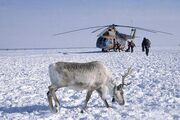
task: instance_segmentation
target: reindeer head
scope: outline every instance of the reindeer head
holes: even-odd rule
[[[123,93],[124,94],[122,87],[123,89],[123,85],[121,84],[118,86],[114,86],[113,93],[113,97],[112,102],[113,102],[117,101],[119,104],[120,105],[124,105],[125,104],[124,99]]]
[[[122,76],[122,84],[119,84],[117,87],[115,84],[113,91],[113,97],[112,102],[113,102],[117,101],[119,104],[120,105],[124,105],[125,103],[124,98],[124,94],[123,89],[124,85],[127,85],[125,86],[132,84],[130,83],[125,84],[124,82],[125,78],[130,74],[132,73],[132,69],[130,68],[128,68],[128,72],[123,75]]]

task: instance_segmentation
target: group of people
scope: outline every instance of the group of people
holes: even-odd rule
[[[142,46],[141,44],[143,53],[145,50],[145,52],[148,57],[149,53],[149,49],[151,46],[151,41],[148,39],[144,37],[142,42]],[[124,51],[127,52],[131,52],[132,53],[135,46],[135,43],[131,40],[132,41],[128,41],[128,48]]]

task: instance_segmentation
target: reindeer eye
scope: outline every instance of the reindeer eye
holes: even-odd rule
[[[117,90],[120,90],[121,87],[119,86],[118,85]]]

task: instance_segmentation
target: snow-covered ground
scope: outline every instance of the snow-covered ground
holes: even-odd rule
[[[99,49],[93,48],[82,49],[62,49],[37,51],[0,51],[0,120],[5,120],[27,119],[31,120],[36,119],[70,120],[75,119],[75,120],[79,119],[83,120],[88,119],[109,120],[118,120],[123,119],[134,120],[172,120],[170,119],[179,120],[180,118],[180,48],[151,48],[150,55],[147,57],[145,53],[141,52],[140,48],[136,48],[134,53],[115,52],[103,53],[98,52]],[[120,106],[116,103],[112,104],[110,95],[108,101],[113,108],[106,108],[102,101],[96,92],[94,92],[88,104],[88,112],[80,113],[80,109],[84,100],[86,95],[86,91],[78,92],[67,88],[63,88],[57,91],[57,95],[60,100],[60,113],[54,114],[49,111],[49,109],[46,94],[48,89],[47,88],[50,84],[48,73],[48,65],[57,61],[80,62],[86,62],[93,61],[96,60],[102,61],[113,73],[113,78],[115,83],[120,83],[121,75],[126,71],[128,67],[133,66],[134,71],[133,74],[128,77],[127,82],[132,82],[132,84],[124,88],[125,98],[126,102],[124,106]]]

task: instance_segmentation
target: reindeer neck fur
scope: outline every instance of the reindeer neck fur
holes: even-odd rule
[[[114,89],[116,86],[113,82],[109,82],[108,87],[110,96],[112,96],[113,98],[114,94]]]

